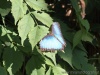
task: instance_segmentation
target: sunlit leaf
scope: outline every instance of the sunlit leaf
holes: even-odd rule
[[[51,75],[51,67],[49,67],[48,72],[47,70],[46,75]]]
[[[45,75],[45,69],[42,67],[38,69],[34,69],[31,74],[32,75]]]
[[[51,59],[56,66],[56,58],[55,55],[56,57],[56,52],[50,53],[52,52],[44,52],[43,54],[47,57]]]
[[[19,36],[21,37],[21,41],[22,45],[25,39],[26,39],[29,32],[30,32],[31,28],[33,28],[34,24],[35,24],[31,16],[29,15],[31,14],[29,14],[25,15],[19,22],[18,24],[18,28]]]
[[[53,62],[51,61],[53,60],[48,59],[50,58],[45,57],[45,62],[47,65],[54,66]]]
[[[29,42],[30,42],[32,46],[32,50],[36,44],[45,36],[46,36],[48,32],[48,28],[47,27],[38,25],[38,26],[32,28],[32,29],[29,33],[28,38],[29,36]]]
[[[25,4],[24,5],[23,0],[10,0],[12,4],[12,10],[11,11],[15,19],[15,25],[16,23],[16,22],[24,16],[25,13],[26,15],[26,9],[27,5],[26,7]]]
[[[2,25],[0,25],[1,33],[2,31],[1,36],[7,35],[5,34],[9,33],[13,33],[9,30],[11,29],[7,27],[5,27]]]
[[[55,67],[54,65],[53,70],[54,75],[68,75],[68,74],[63,68],[56,66]]]
[[[53,22],[53,19],[49,16],[51,15],[47,15],[49,14],[43,12],[41,13],[33,12],[34,16],[40,21],[44,24],[48,26],[49,28]]]
[[[44,0],[25,0],[28,5],[32,8],[36,10],[40,10],[43,9],[47,10],[47,5]]]

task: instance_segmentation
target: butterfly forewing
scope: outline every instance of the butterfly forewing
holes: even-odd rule
[[[57,39],[64,45],[66,45],[66,44],[63,37],[61,32],[60,25],[58,22],[54,22],[52,26],[52,32]]]

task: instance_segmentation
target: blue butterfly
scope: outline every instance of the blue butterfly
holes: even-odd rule
[[[66,44],[63,38],[60,28],[60,24],[58,22],[54,22],[52,25],[51,30],[51,32],[42,39],[39,44],[40,44],[40,49],[43,51],[48,51],[51,50],[49,51],[58,50],[64,50],[64,48],[66,45]]]

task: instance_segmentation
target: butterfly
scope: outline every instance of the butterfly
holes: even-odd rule
[[[64,48],[66,45],[65,41],[64,40],[61,32],[60,25],[58,22],[53,22],[51,29],[51,32],[44,37],[40,42],[39,45],[40,43],[40,49],[43,51],[47,51],[60,50],[64,50]]]

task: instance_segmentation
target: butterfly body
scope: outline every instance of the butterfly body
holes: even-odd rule
[[[51,50],[49,51],[54,50],[63,50],[66,45],[66,44],[62,36],[61,29],[60,31],[60,26],[58,22],[54,22],[52,26],[51,32],[43,38],[40,42],[40,49],[44,51],[46,50],[48,51]]]

